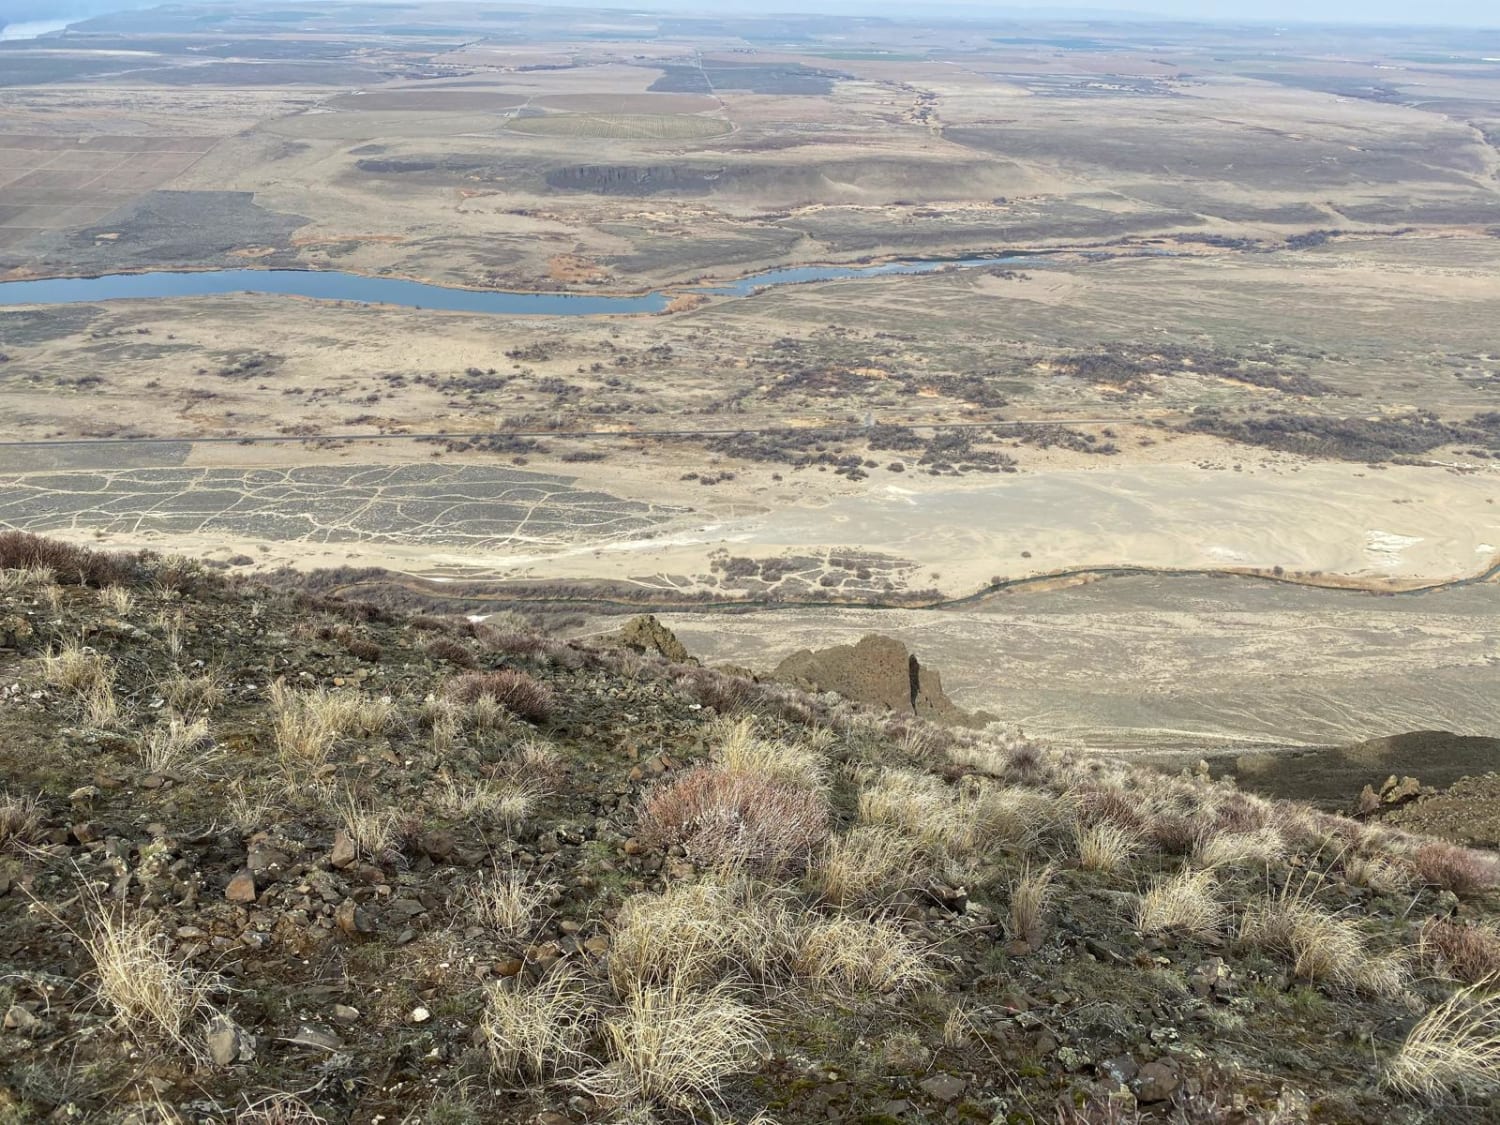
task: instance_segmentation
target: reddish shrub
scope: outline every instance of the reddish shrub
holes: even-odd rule
[[[1113,785],[1082,790],[1077,796],[1077,817],[1085,827],[1094,827],[1100,824],[1107,823],[1138,832],[1145,828],[1146,819],[1141,810],[1142,798]]]
[[[739,676],[726,674],[710,669],[696,668],[679,678],[678,682],[702,707],[711,708],[721,715],[735,714],[747,706],[754,694],[752,681]]]
[[[1440,841],[1431,841],[1420,846],[1412,859],[1420,877],[1425,882],[1459,894],[1469,894],[1491,889],[1500,884],[1500,858]]]
[[[812,854],[826,840],[829,829],[829,809],[823,794],[759,775],[727,771],[703,764],[654,789],[645,799],[639,813],[639,835],[645,842],[664,848],[680,844],[694,862],[709,865],[721,863],[740,864],[767,876],[804,870]]]
[[[366,638],[351,636],[344,641],[344,646],[347,651],[358,660],[369,662],[377,662],[381,659],[383,651],[379,644]]]
[[[1259,830],[1269,823],[1271,815],[1269,806],[1239,792],[1231,792],[1215,810],[1211,829],[1234,833],[1247,833]]]
[[[1457,922],[1447,919],[1428,919],[1420,932],[1418,950],[1423,963],[1462,982],[1476,984],[1500,973],[1500,933],[1477,925]]]
[[[59,583],[91,586],[128,585],[139,581],[144,576],[136,558],[119,554],[109,554],[16,530],[0,532],[0,569],[23,569],[33,567],[44,567],[53,571]]]
[[[1170,855],[1189,855],[1199,840],[1200,824],[1194,816],[1182,813],[1164,812],[1152,817],[1146,828],[1148,838],[1164,853]]]
[[[459,641],[447,636],[441,636],[434,639],[425,646],[424,650],[427,656],[435,660],[446,662],[461,668],[472,669],[476,667],[476,660],[471,651]]]
[[[523,672],[511,668],[497,671],[468,673],[450,681],[445,691],[449,697],[463,703],[472,703],[483,696],[491,698],[519,717],[535,722],[547,720],[553,705],[553,696],[549,687]]]

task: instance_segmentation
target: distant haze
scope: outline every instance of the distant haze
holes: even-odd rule
[[[1161,18],[1213,21],[1434,25],[1500,27],[1500,3],[1495,0],[1294,0],[1084,0],[1076,5],[1034,6],[997,4],[979,0],[940,0],[920,5],[894,0],[810,0],[796,5],[785,0],[590,0],[561,0],[554,6],[615,8],[702,13],[706,15],[761,15],[778,13],[864,15],[920,20],[924,18],[985,18],[1045,22],[1110,18]],[[71,21],[115,11],[153,6],[150,0],[0,0],[0,25],[39,21]],[[506,7],[505,2],[490,3],[494,7]]]

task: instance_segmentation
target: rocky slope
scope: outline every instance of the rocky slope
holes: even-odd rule
[[[0,987],[0,1121],[438,1122],[731,1121],[749,1122],[1409,1122],[1495,1119],[1500,1012],[1473,984],[1500,967],[1500,874],[1494,856],[1249,795],[1224,782],[1074,758],[1008,734],[950,728],[661,658],[656,652],[566,645],[507,622],[396,616],[364,606],[221,583],[178,561],[105,558],[22,536],[0,535]]]

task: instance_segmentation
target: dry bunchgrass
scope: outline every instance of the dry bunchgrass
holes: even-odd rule
[[[533,814],[537,798],[533,791],[521,785],[489,781],[461,782],[446,776],[429,793],[429,800],[435,810],[449,818],[500,826],[507,834],[512,833]]]
[[[1417,954],[1422,963],[1437,972],[1452,979],[1471,984],[1500,978],[1500,930],[1493,925],[1431,918],[1422,927],[1418,938]]]
[[[70,641],[41,657],[41,672],[44,683],[75,698],[83,698],[99,688],[106,687],[112,689],[115,673],[113,662],[101,654],[74,641]]]
[[[96,993],[128,1035],[143,1045],[171,1045],[196,1056],[202,1052],[195,1033],[199,1020],[209,1012],[209,997],[212,978],[171,958],[171,944],[148,919],[120,915],[95,900],[87,934],[83,935],[83,945],[93,961]]]
[[[889,897],[918,879],[918,841],[912,837],[886,827],[870,825],[857,825],[844,834],[830,838],[808,872],[808,881],[828,903],[841,907],[872,903]]]
[[[0,593],[16,594],[56,585],[56,574],[50,567],[37,565],[0,570]]]
[[[343,829],[361,856],[376,860],[387,858],[395,852],[398,816],[396,809],[363,803],[351,792],[345,791],[337,807]]]
[[[1492,980],[1464,988],[1426,1014],[1408,1034],[1397,1054],[1385,1065],[1384,1084],[1404,1094],[1436,1101],[1455,1093],[1480,1097],[1500,1090],[1500,997]]]
[[[32,842],[40,832],[43,821],[41,807],[36,797],[32,795],[20,796],[13,794],[8,790],[0,791],[0,848],[14,843],[21,844]]]
[[[805,788],[765,775],[731,771],[715,765],[700,765],[649,792],[638,813],[640,839],[659,847],[682,846],[690,859],[703,866],[738,866],[761,875],[781,875],[802,870],[827,837],[829,813],[827,798],[820,790]]]
[[[1140,898],[1136,919],[1138,929],[1144,934],[1165,933],[1179,933],[1199,937],[1208,937],[1216,932],[1224,916],[1224,908],[1213,894],[1216,882],[1212,872],[1184,870],[1174,875],[1156,880]]]
[[[270,825],[272,817],[273,801],[264,790],[257,792],[248,787],[243,779],[235,778],[226,786],[221,806],[224,823],[234,828],[244,837]]]
[[[549,903],[560,888],[557,883],[543,883],[529,879],[519,871],[504,871],[497,869],[471,886],[466,895],[468,910],[477,922],[503,939],[514,940],[527,936],[535,926],[540,910]]]
[[[1137,832],[1106,820],[1091,826],[1075,825],[1075,841],[1079,866],[1083,870],[1104,873],[1114,872],[1129,863],[1140,849],[1141,841]]]
[[[235,1113],[234,1125],[327,1125],[327,1119],[316,1112],[307,1102],[297,1095],[277,1091],[250,1101]]]
[[[284,765],[300,765],[315,769],[325,763],[339,739],[347,737],[370,737],[390,732],[397,724],[400,712],[389,697],[372,697],[353,692],[333,692],[322,689],[301,691],[289,688],[279,679],[272,687],[270,696],[274,737]]]
[[[1361,931],[1351,920],[1329,913],[1310,899],[1307,879],[1294,886],[1290,881],[1278,894],[1261,897],[1246,911],[1240,926],[1240,943],[1279,954],[1291,963],[1295,974],[1313,983],[1348,992],[1395,998],[1405,993],[1408,979],[1403,955],[1373,956]]]
[[[214,755],[215,747],[207,720],[199,719],[190,722],[172,714],[144,733],[139,740],[138,753],[144,768],[152,773],[161,774],[199,766]]]
[[[1195,864],[1208,869],[1265,866],[1282,858],[1286,852],[1286,843],[1274,827],[1267,826],[1244,832],[1207,829],[1200,833],[1193,848],[1192,857]]]
[[[175,673],[158,681],[154,688],[167,705],[180,713],[211,712],[222,705],[227,695],[222,675],[216,671],[208,671],[199,674]]]
[[[135,597],[129,589],[118,585],[110,585],[98,590],[98,597],[100,604],[118,617],[126,617],[135,606]]]
[[[766,1047],[759,1014],[723,984],[699,992],[676,982],[667,986],[647,988],[631,993],[617,1012],[605,1020],[603,1030],[610,1065],[582,1077],[581,1082],[587,1093],[632,1102],[657,1103],[686,1110],[717,1101],[724,1079],[751,1066]]]
[[[703,986],[718,978],[746,946],[745,903],[742,888],[714,880],[702,880],[694,883],[672,885],[661,895],[638,895],[627,900],[617,916],[611,936],[608,966],[609,979],[619,995],[675,981],[689,987]]]
[[[927,950],[891,921],[838,915],[809,920],[797,934],[794,971],[818,987],[847,993],[860,992],[893,993],[925,987],[934,980]]]
[[[1012,938],[1026,941],[1034,946],[1039,945],[1044,932],[1046,911],[1054,894],[1053,871],[1050,866],[1033,870],[1028,865],[1010,885],[1007,930]]]
[[[1393,856],[1347,853],[1342,858],[1341,863],[1345,877],[1351,882],[1383,894],[1403,893],[1411,890],[1418,882],[1416,871],[1411,863],[1404,858]]]
[[[490,1059],[491,1070],[503,1080],[542,1080],[575,1074],[588,1059],[585,1051],[593,1018],[593,1004],[582,977],[565,963],[553,967],[535,986],[517,989],[515,981],[503,981],[488,987],[478,1031]]]
[[[716,745],[715,760],[725,772],[759,776],[795,787],[820,790],[827,782],[825,760],[807,744],[760,738],[753,718],[745,718],[735,722],[720,720],[710,734],[711,742]]]

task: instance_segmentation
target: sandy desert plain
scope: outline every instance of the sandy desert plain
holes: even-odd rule
[[[0,43],[0,281],[233,268],[333,270],[475,289],[588,294],[666,293],[667,312],[632,316],[503,316],[244,293],[33,305],[0,296],[0,523],[105,546],[187,551],[232,570],[351,568],[322,583],[371,596],[414,596],[470,612],[529,602],[572,613],[582,634],[646,605],[703,657],[766,671],[790,651],[880,631],[903,638],[942,672],[953,698],[1033,731],[1093,745],[1198,748],[1327,745],[1422,728],[1494,735],[1500,712],[1500,33],[1118,24],[921,23],[824,17],[718,18],[470,5],[180,6],[100,17],[43,39]],[[788,266],[1013,255],[1017,262],[713,295],[696,288]]]

